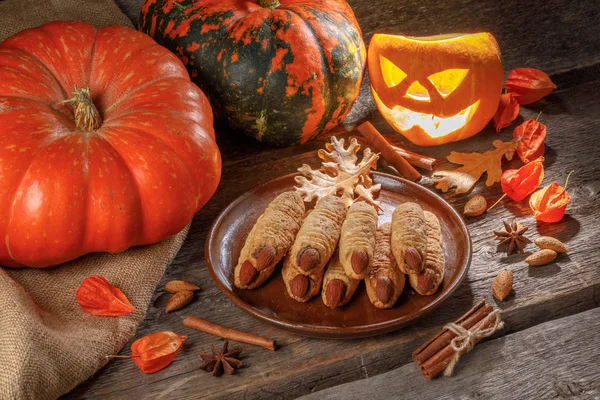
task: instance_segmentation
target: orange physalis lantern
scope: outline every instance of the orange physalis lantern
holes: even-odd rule
[[[505,85],[508,93],[512,94],[518,103],[524,105],[533,103],[550,94],[557,87],[549,76],[544,72],[540,70],[532,68],[518,68],[510,71]]]
[[[533,193],[529,201],[529,204],[534,213],[534,217],[535,219],[543,222],[552,223],[560,221],[564,216],[566,208],[571,199],[570,195],[566,190],[566,183],[564,188],[560,186],[557,182],[555,182]]]
[[[175,333],[168,331],[163,331],[151,334],[137,340],[131,345],[132,357],[136,365],[145,373],[154,373],[164,368],[172,362],[181,349],[187,337],[185,336],[180,336]]]
[[[494,116],[494,125],[497,132],[506,127],[510,126],[514,120],[518,117],[520,108],[519,104],[513,96],[509,93],[505,93],[500,96],[500,100],[497,111]]]
[[[90,276],[84,280],[76,292],[76,300],[83,311],[89,314],[99,316],[121,316],[129,314],[136,311],[136,310],[121,290],[109,283],[107,279],[101,276]]]
[[[514,201],[520,201],[535,191],[541,183],[544,177],[544,169],[543,165],[544,157],[540,157],[518,169],[510,169],[505,171],[501,177],[501,186],[504,193]]]
[[[490,33],[451,34],[417,38],[382,34],[375,34],[369,45],[368,54],[369,74],[372,92],[378,109],[389,124],[415,144],[423,146],[438,145],[467,138],[481,131],[493,117],[497,109],[503,84],[503,70],[498,44]]]
[[[156,372],[168,366],[175,358],[182,348],[187,336],[180,336],[173,332],[167,331],[163,331],[153,333],[136,340],[131,346],[131,356],[108,355],[107,358],[131,358],[141,371],[148,374]]]

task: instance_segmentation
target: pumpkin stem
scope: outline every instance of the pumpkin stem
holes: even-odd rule
[[[274,9],[280,5],[280,4],[279,0],[259,0],[259,5],[265,8],[267,8]]]
[[[98,110],[92,101],[89,88],[82,88],[80,91],[75,84],[73,95],[73,98],[63,101],[63,103],[68,104],[72,107],[75,117],[75,122],[77,129],[89,132],[96,130],[102,125],[102,118]]]

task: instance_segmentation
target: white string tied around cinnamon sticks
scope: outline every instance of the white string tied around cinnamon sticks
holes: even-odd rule
[[[452,375],[455,366],[462,354],[463,354],[472,350],[476,343],[483,338],[490,336],[504,327],[504,323],[501,319],[499,310],[497,309],[492,312],[471,330],[466,329],[460,325],[453,323],[447,324],[444,328],[449,330],[456,334],[456,336],[450,343],[451,348],[454,350],[454,355],[450,362],[444,371],[444,375],[448,376]],[[495,319],[493,324],[491,327],[484,329],[480,328],[487,325],[491,318]]]

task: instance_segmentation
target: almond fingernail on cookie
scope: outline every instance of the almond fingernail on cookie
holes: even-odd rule
[[[371,303],[378,308],[390,308],[394,306],[401,294],[405,285],[405,275],[398,268],[390,247],[391,226],[389,222],[378,227],[375,237],[375,243],[374,260],[365,281],[368,296]]]
[[[423,295],[431,295],[436,293],[444,277],[445,261],[443,249],[441,230],[439,219],[432,213],[428,211],[424,211],[427,235],[427,254],[425,260],[425,267],[419,274],[409,274],[409,281],[411,285],[416,292]]]
[[[336,196],[329,195],[320,199],[313,210],[306,217],[295,239],[288,256],[291,260],[292,265],[300,270],[300,273],[307,275],[311,274],[315,271],[322,271],[337,247],[340,236],[342,224],[346,216],[346,207],[342,199]]]
[[[278,195],[267,207],[263,213],[257,220],[250,232],[241,251],[234,273],[234,280],[235,286],[241,289],[255,289],[264,283],[274,271],[275,267],[291,247],[303,221],[305,210],[304,202],[299,194],[295,190]]]
[[[378,217],[377,212],[374,207],[364,202],[356,202],[349,207],[346,218],[342,226],[339,247],[340,260],[346,275],[354,279],[361,279],[365,278],[372,263],[375,244],[375,234],[377,230],[377,223]]]
[[[323,282],[322,299],[325,305],[331,308],[334,308],[342,306],[348,303],[351,299],[355,292],[360,280],[354,279],[348,276],[345,272],[339,257],[339,252],[336,252],[328,264],[325,273]]]
[[[408,202],[397,206],[392,215],[391,238],[391,249],[400,270],[405,274],[418,273],[423,269],[425,260],[427,253],[427,233],[424,213],[421,207],[417,203]]]

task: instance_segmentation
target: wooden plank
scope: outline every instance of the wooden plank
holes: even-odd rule
[[[382,373],[409,362],[410,352],[438,330],[440,326],[464,313],[477,299],[486,298],[495,305],[490,292],[491,283],[499,269],[510,268],[515,274],[515,293],[498,306],[503,310],[507,324],[504,334],[521,330],[542,322],[565,316],[597,306],[600,301],[600,270],[595,267],[600,261],[596,239],[600,233],[597,221],[600,216],[600,154],[597,150],[597,133],[600,129],[600,104],[597,100],[600,80],[557,92],[539,106],[544,110],[542,121],[548,125],[547,167],[544,185],[554,180],[563,182],[569,170],[578,171],[572,177],[569,190],[573,198],[566,217],[559,225],[534,224],[525,203],[507,202],[488,215],[468,220],[475,252],[468,278],[453,297],[435,312],[412,327],[381,337],[363,340],[339,341],[304,338],[278,330],[252,318],[234,306],[212,283],[204,262],[203,246],[208,226],[224,205],[255,185],[292,171],[304,161],[316,166],[317,158],[313,152],[255,163],[248,159],[225,166],[223,184],[217,194],[196,217],[189,238],[157,290],[156,297],[146,319],[137,331],[136,338],[158,330],[171,330],[190,336],[185,349],[170,367],[151,375],[144,375],[128,360],[113,361],[94,378],[78,388],[66,398],[119,398],[172,396],[174,391],[178,398],[241,398],[291,398],[342,383]],[[283,347],[275,353],[243,345],[246,367],[235,376],[216,379],[198,369],[200,362],[197,353],[220,341],[208,335],[186,329],[180,323],[186,314],[197,315],[211,321],[276,339]],[[555,236],[569,244],[571,252],[546,267],[527,267],[518,255],[506,256],[496,248],[490,231],[499,227],[502,219],[512,218],[513,214],[520,217],[519,221],[530,227],[532,239],[539,233]],[[202,288],[195,301],[181,311],[165,315],[163,310],[168,297],[162,288],[165,281],[179,278],[198,283]],[[469,151],[487,149],[494,138],[506,140],[511,136],[510,128],[497,135],[489,129],[473,139],[442,147],[427,149],[427,153],[441,156],[452,150]],[[478,187],[480,191],[492,199],[500,196],[499,188]],[[448,198],[460,210],[467,196]],[[522,110],[523,117],[535,116],[537,109]],[[374,120],[378,127],[383,126],[381,120]]]
[[[409,392],[411,398],[426,399],[486,398],[519,399],[580,398],[585,399],[600,398],[600,335],[600,307],[585,312],[538,325],[523,331],[477,345],[473,351],[462,357],[455,369],[454,376],[450,378],[442,377],[427,382],[421,375],[416,365],[410,364],[380,375],[342,385],[301,397],[300,400],[329,400],[390,399]]]
[[[595,64],[600,61],[600,26],[596,23],[600,17],[600,0],[590,0],[583,2],[574,2],[535,0],[526,3],[467,0],[438,1],[408,0],[403,1],[391,0],[347,0],[353,9],[367,45],[374,32],[421,36],[438,34],[444,32],[473,32],[485,30],[494,34],[502,50],[506,70],[520,66],[540,68],[552,73],[578,68],[582,66]],[[136,26],[141,5],[144,0],[114,0]]]
[[[195,218],[189,237],[158,289],[146,319],[137,331],[136,338],[158,330],[172,330],[190,336],[185,348],[170,367],[151,375],[144,375],[128,360],[113,361],[94,378],[80,386],[66,398],[226,398],[291,398],[342,383],[385,372],[409,362],[411,351],[423,342],[445,322],[462,314],[478,299],[484,297],[491,301],[490,284],[498,269],[508,267],[515,272],[515,294],[499,306],[504,309],[507,327],[503,334],[518,331],[539,323],[594,307],[599,303],[600,272],[594,267],[600,260],[594,240],[600,232],[595,222],[599,218],[600,156],[596,148],[596,133],[600,130],[597,74],[600,43],[596,40],[600,27],[592,22],[598,17],[598,1],[573,3],[535,1],[524,6],[519,4],[467,1],[436,2],[380,0],[365,2],[354,0],[352,4],[367,40],[373,32],[383,30],[418,35],[449,31],[489,29],[496,35],[502,47],[506,69],[516,66],[533,66],[551,72],[560,89],[545,100],[522,111],[521,115],[528,119],[543,110],[542,121],[548,125],[548,141],[546,182],[563,179],[570,170],[577,170],[570,183],[573,201],[565,221],[557,225],[534,224],[529,218],[525,221],[533,231],[556,236],[568,242],[573,251],[554,264],[536,269],[526,267],[517,256],[506,257],[498,253],[489,232],[499,226],[502,218],[528,215],[527,206],[511,203],[490,215],[468,220],[475,248],[474,261],[467,280],[454,297],[433,314],[414,326],[380,338],[348,341],[328,341],[304,338],[283,332],[251,318],[228,301],[212,283],[204,262],[203,244],[210,223],[225,205],[253,186],[293,171],[304,162],[315,165],[318,161],[313,151],[323,143],[315,141],[288,149],[268,148],[218,125],[219,143],[224,159],[223,179],[217,193]],[[186,329],[179,323],[189,313],[232,327],[275,338],[283,346],[276,354],[244,345],[245,367],[235,376],[216,379],[197,369],[200,364],[198,354],[219,341],[211,336]],[[168,297],[162,287],[169,279],[184,279],[199,283],[202,288],[195,301],[182,311],[166,315],[163,310]],[[498,135],[489,127],[475,138],[447,146],[432,148],[408,147],[415,151],[442,158],[451,151],[479,151],[487,149],[495,137],[506,141],[510,136],[510,128]],[[347,125],[375,114],[366,79]],[[141,0],[116,0],[126,5],[130,17],[136,16]],[[500,196],[499,187],[478,189],[492,200]],[[372,122],[383,132],[390,133],[390,128],[376,116]],[[447,197],[459,210],[468,197]],[[466,18],[466,6],[472,11]],[[505,167],[519,165],[514,161]]]

